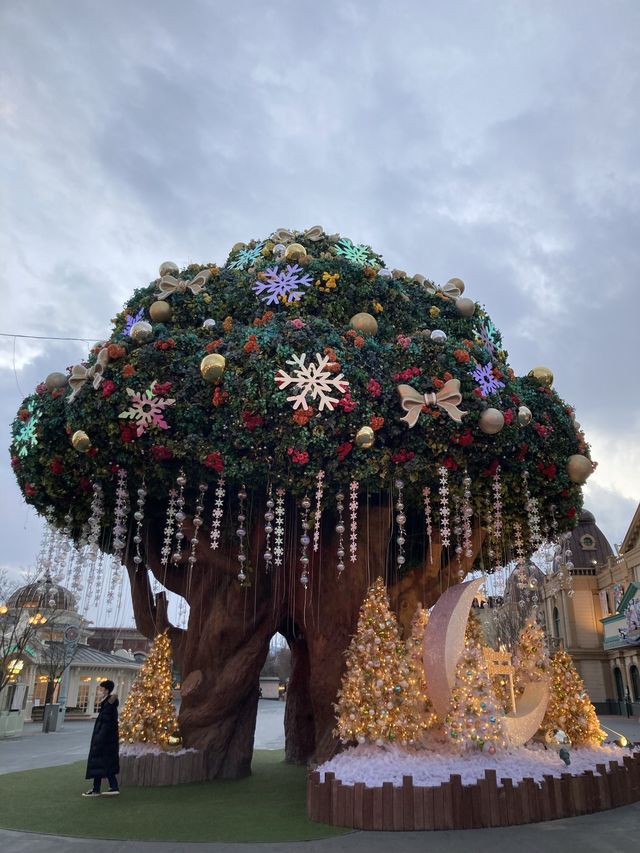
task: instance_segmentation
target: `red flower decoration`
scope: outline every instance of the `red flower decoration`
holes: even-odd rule
[[[377,431],[383,427],[385,422],[384,417],[380,416],[371,416],[370,421],[370,426],[372,430]]]
[[[176,344],[173,338],[171,338],[164,340],[159,340],[155,342],[154,347],[159,350],[165,351],[170,349],[175,348]]]
[[[64,471],[64,467],[61,461],[58,457],[54,457],[49,466],[51,471],[55,475],[59,475]]]
[[[356,408],[357,404],[351,397],[350,393],[348,392],[339,399],[338,404],[346,413],[352,412]]]
[[[391,461],[396,464],[403,464],[410,461],[415,457],[415,452],[402,448],[391,456]]]
[[[352,451],[353,445],[351,442],[345,442],[337,448],[337,454],[339,461],[343,461],[347,455]]]
[[[160,396],[164,397],[168,394],[172,386],[172,382],[169,381],[162,383],[155,382],[153,389],[154,396]]]
[[[473,444],[474,440],[472,432],[470,428],[467,428],[463,433],[452,436],[451,442],[458,444],[462,446],[468,446]]]
[[[217,407],[223,405],[229,397],[229,392],[225,390],[220,387],[216,387],[212,399],[212,404]]]
[[[446,456],[442,463],[443,467],[452,470],[459,470],[459,466],[454,459],[450,456]]]
[[[136,430],[135,428],[124,423],[120,423],[120,435],[121,439],[125,444],[133,442],[136,438]]]
[[[380,384],[377,380],[372,378],[369,381],[367,385],[367,390],[369,394],[373,399],[379,397],[382,392],[382,389]]]
[[[539,423],[534,424],[534,428],[538,435],[543,438],[546,438],[551,429]]]
[[[408,381],[417,376],[421,375],[421,369],[415,366],[412,366],[398,373],[394,374],[393,379],[397,381]]]
[[[210,353],[215,351],[220,348],[220,346],[224,343],[223,339],[217,339],[205,346],[206,352]]]
[[[309,462],[309,455],[307,451],[301,451],[295,448],[289,447],[287,452],[293,462],[299,464],[305,464]]]
[[[104,380],[101,385],[102,395],[104,398],[108,398],[116,389],[116,384],[111,380]]]
[[[22,466],[19,457],[14,455],[11,459],[11,465],[14,470],[20,470]]]
[[[516,459],[518,461],[524,461],[529,448],[528,444],[522,443],[519,447],[518,454],[517,452]]]
[[[33,497],[36,495],[37,491],[36,487],[30,483],[26,483],[24,489],[25,495],[28,497]]]
[[[567,511],[566,515],[569,519],[573,519],[575,517],[576,513],[576,508],[574,507],[570,507]]]
[[[242,418],[244,427],[250,431],[258,427],[262,426],[263,422],[262,416],[255,414],[250,411],[246,410],[242,412]]]
[[[510,425],[513,421],[514,417],[514,413],[513,409],[510,408],[503,412],[504,420],[505,424]]]
[[[459,363],[468,363],[470,360],[470,356],[468,351],[463,349],[455,349],[454,352],[454,356]]]
[[[557,472],[557,468],[555,464],[551,463],[546,465],[543,463],[538,463],[537,467],[541,472],[545,476],[549,479],[555,479]]]
[[[47,390],[46,384],[43,382],[37,385],[35,390],[38,395],[40,395],[44,394]]]
[[[79,485],[82,491],[87,492],[91,491],[92,487],[92,484],[90,479],[86,477],[82,477],[79,482]]]
[[[95,447],[91,447],[87,452],[87,456],[92,457],[93,457],[97,456],[98,452],[97,448]]]
[[[173,458],[173,454],[170,448],[163,445],[152,445],[150,451],[154,461],[159,462],[169,460]]]
[[[217,451],[207,455],[205,459],[203,464],[207,467],[212,469],[219,473],[223,472],[224,466],[224,462],[222,457],[220,453]]]

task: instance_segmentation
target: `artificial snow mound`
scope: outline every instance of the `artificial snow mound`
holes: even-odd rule
[[[509,778],[516,784],[526,777],[538,782],[546,775],[559,777],[564,773],[579,775],[586,771],[596,771],[596,765],[617,761],[621,764],[624,757],[630,755],[630,750],[613,746],[569,748],[571,764],[567,767],[555,749],[536,744],[528,747],[517,747],[492,755],[481,751],[464,754],[391,744],[381,746],[362,744],[348,749],[317,768],[322,782],[327,772],[334,773],[336,779],[347,785],[363,783],[368,787],[379,787],[387,781],[398,787],[402,786],[403,776],[412,776],[414,786],[433,787],[450,781],[450,775],[459,774],[464,785],[474,784],[484,776],[486,770],[495,770],[499,786],[502,778]]]

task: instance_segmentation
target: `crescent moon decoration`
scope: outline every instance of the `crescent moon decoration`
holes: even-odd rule
[[[434,605],[424,634],[423,653],[427,691],[434,709],[441,720],[445,719],[448,711],[452,689],[455,683],[456,666],[464,648],[466,627],[472,602],[484,582],[482,578],[455,585],[448,589]],[[515,712],[507,715],[503,718],[505,732],[512,747],[522,745],[534,735],[542,723],[549,699],[548,681],[527,682],[524,692],[517,703]]]
[[[425,631],[423,645],[423,654],[427,691],[438,717],[443,721],[446,717],[450,702],[451,691],[455,683],[455,675],[457,663],[464,648],[466,627],[472,602],[484,582],[484,577],[451,586],[438,600],[431,611]]]

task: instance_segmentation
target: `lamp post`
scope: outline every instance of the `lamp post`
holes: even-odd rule
[[[76,651],[80,635],[78,628],[72,625],[66,625],[63,637],[64,659],[65,666],[62,677],[62,681],[58,700],[59,708],[57,730],[62,729],[65,717],[69,675],[70,671],[70,666]]]

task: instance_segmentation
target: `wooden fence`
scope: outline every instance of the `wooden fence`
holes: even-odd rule
[[[548,775],[539,783],[528,777],[515,785],[510,778],[502,778],[499,787],[495,770],[487,770],[483,779],[472,785],[463,785],[459,775],[452,775],[447,783],[432,787],[414,786],[412,776],[404,776],[402,787],[395,787],[389,782],[373,789],[362,784],[344,785],[331,773],[326,773],[322,782],[317,771],[309,774],[307,792],[307,809],[310,819],[332,825],[359,829],[391,831],[464,829],[507,826],[571,817],[613,808],[640,801],[640,753],[624,757],[622,767],[617,761],[596,765],[597,772],[589,771],[577,776],[567,773],[558,778]]]

